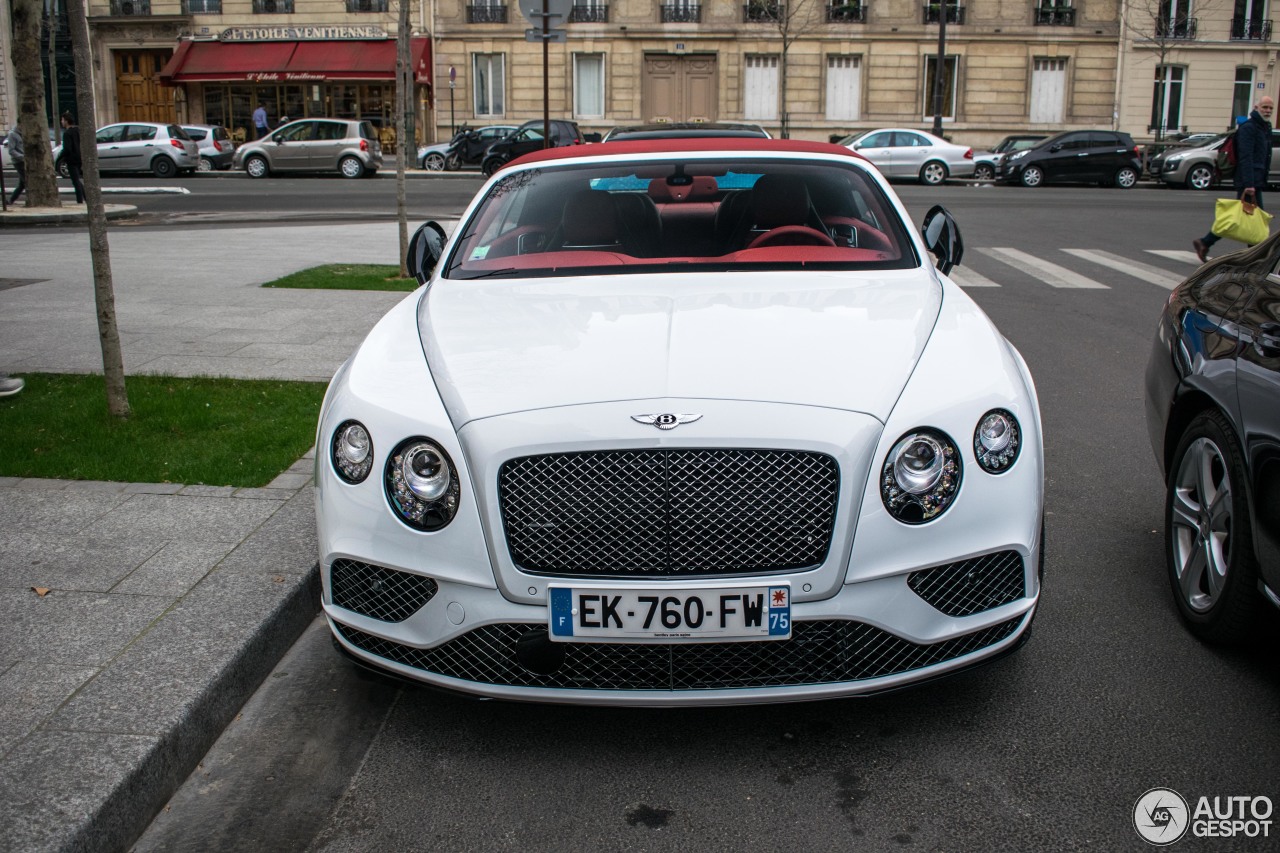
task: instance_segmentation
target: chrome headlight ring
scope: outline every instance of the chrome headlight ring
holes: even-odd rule
[[[880,480],[881,497],[885,507],[896,520],[906,524],[923,524],[939,516],[951,506],[961,484],[963,470],[959,449],[947,435],[932,428],[918,428],[901,437],[887,455],[883,465]]]
[[[341,423],[333,434],[330,445],[330,458],[334,471],[341,480],[352,485],[362,482],[366,479],[372,468],[374,450],[371,438],[366,428],[359,421],[348,420]]]
[[[1011,412],[1003,409],[993,409],[985,414],[979,421],[973,436],[973,448],[975,457],[980,467],[985,471],[992,474],[1001,474],[1009,470],[1018,457],[1022,445],[1020,427],[1016,418]]]
[[[385,491],[392,510],[400,520],[416,530],[433,531],[445,527],[457,513],[460,495],[460,485],[456,469],[449,456],[438,444],[424,437],[414,437],[401,442],[387,460],[384,477]]]

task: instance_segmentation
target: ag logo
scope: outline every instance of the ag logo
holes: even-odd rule
[[[1135,805],[1133,815],[1135,829],[1144,840],[1154,845],[1161,846],[1169,845],[1181,839],[1187,831],[1189,823],[1189,809],[1183,797],[1173,790],[1165,788],[1153,788],[1141,796]]]
[[[682,424],[698,421],[702,416],[701,414],[661,413],[663,414],[645,414],[631,416],[633,420],[639,423],[652,425],[662,430],[670,430]]]

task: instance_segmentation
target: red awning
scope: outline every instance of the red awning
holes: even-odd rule
[[[215,41],[183,41],[160,75],[162,82],[169,85],[206,81],[241,81],[279,83],[339,80],[394,80],[396,59],[396,42],[391,39],[377,40],[339,40],[223,43]],[[430,84],[430,48],[428,39],[410,39],[410,57],[416,83]]]

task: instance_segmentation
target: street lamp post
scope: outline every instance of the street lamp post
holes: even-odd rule
[[[449,70],[450,106],[450,114],[451,136],[456,133],[456,127],[454,109],[454,91],[456,83],[456,68],[451,66]]]

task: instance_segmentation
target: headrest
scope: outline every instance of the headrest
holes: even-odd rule
[[[650,181],[648,188],[648,195],[657,203],[678,203],[688,201],[710,201],[716,197],[718,190],[715,178],[711,176],[698,176],[692,178],[690,184],[671,186],[665,178],[656,178]]]
[[[752,200],[755,222],[758,227],[770,228],[787,225],[802,225],[808,222],[810,207],[810,199],[806,185],[801,179],[790,175],[766,174],[759,178],[753,187]]]
[[[583,190],[573,195],[566,203],[562,218],[563,244],[571,246],[595,246],[616,244],[618,239],[615,208],[613,200],[607,192],[594,190]]]

